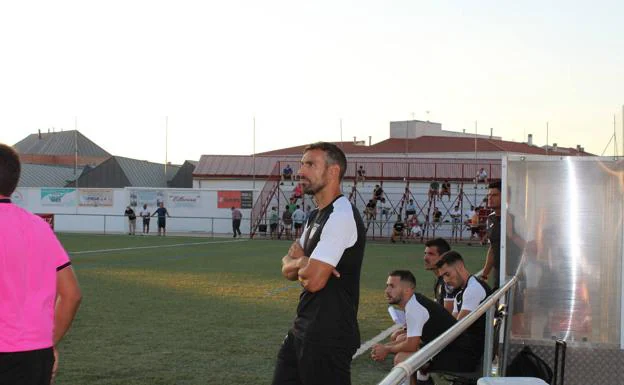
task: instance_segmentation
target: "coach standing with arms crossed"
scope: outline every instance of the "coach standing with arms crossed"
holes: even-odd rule
[[[312,385],[351,384],[350,371],[352,356],[361,343],[357,319],[359,296],[360,274],[365,244],[365,229],[358,211],[341,193],[341,181],[346,169],[346,157],[338,147],[331,143],[319,142],[305,148],[299,171],[300,181],[306,194],[313,195],[319,208],[311,212],[300,239],[295,241],[282,261],[282,274],[289,280],[299,280],[303,286],[293,327],[288,333],[279,352],[272,385],[290,384]]]
[[[57,364],[58,355],[55,348],[71,325],[81,300],[81,293],[68,256],[48,224],[40,218],[11,203],[10,197],[17,185],[21,169],[19,157],[11,147],[0,143],[0,384],[49,385]]]

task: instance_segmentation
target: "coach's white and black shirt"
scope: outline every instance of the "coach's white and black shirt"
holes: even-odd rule
[[[474,311],[492,292],[488,284],[475,276],[471,275],[468,279],[466,286],[458,291],[455,297],[453,313],[458,313],[462,310]],[[476,352],[482,352],[485,335],[485,313],[480,318],[469,327],[465,332],[466,335],[471,337],[472,345]]]
[[[340,195],[330,204],[321,210],[316,209],[310,213],[300,240],[305,255],[335,267],[340,274],[340,279],[332,275],[323,289],[313,294],[304,289],[301,294],[293,329],[294,336],[310,342],[329,346],[360,347],[360,338],[357,317],[359,297],[360,274],[365,244],[365,228],[359,212],[344,196]]]

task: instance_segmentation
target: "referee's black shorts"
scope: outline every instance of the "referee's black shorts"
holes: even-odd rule
[[[53,348],[48,348],[39,350],[20,352],[4,353],[0,353],[0,385],[50,385],[52,370],[54,362]]]
[[[289,331],[278,354],[272,385],[351,385],[350,369],[352,357],[356,350],[355,348],[330,347],[311,343],[297,338]]]

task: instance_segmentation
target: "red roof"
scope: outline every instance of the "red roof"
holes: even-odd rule
[[[369,146],[354,145],[353,142],[333,142],[341,147],[346,154],[401,154],[407,152],[411,154],[416,153],[475,153],[475,138],[465,137],[423,136],[413,139],[390,138]],[[547,152],[543,148],[522,143],[493,139],[477,138],[477,152],[499,152],[538,155],[559,155],[563,156],[592,155],[588,153],[569,148],[560,148],[556,151],[551,150]],[[260,153],[259,155],[269,155],[273,156],[296,155],[300,156],[307,145],[302,145]]]

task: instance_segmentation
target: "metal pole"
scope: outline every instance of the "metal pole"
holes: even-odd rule
[[[617,157],[618,155],[617,145],[616,132],[616,116],[614,113],[614,120],[613,118],[614,128],[614,135],[613,133],[614,141],[614,157]]]
[[[505,317],[503,347],[502,360],[499,359],[499,375],[503,377],[506,375],[506,370],[509,360],[511,331],[511,322],[513,314],[514,308],[514,299],[515,287],[506,292],[507,300],[506,298],[507,310],[507,316]]]
[[[253,188],[255,191],[256,173],[255,155],[256,151],[255,147],[256,139],[256,124],[255,115],[253,118],[253,153],[252,158],[253,164],[252,169],[253,167],[252,173],[253,171]]]
[[[547,120],[546,125],[546,155],[548,155],[549,145],[549,123]]]
[[[168,116],[166,116],[165,119],[166,126],[165,129],[165,164],[164,168],[165,176],[165,181],[166,179],[167,170],[168,154]]]
[[[106,215],[104,215],[103,218],[103,233],[106,234]]]
[[[624,105],[622,105],[622,155],[624,158]]]

